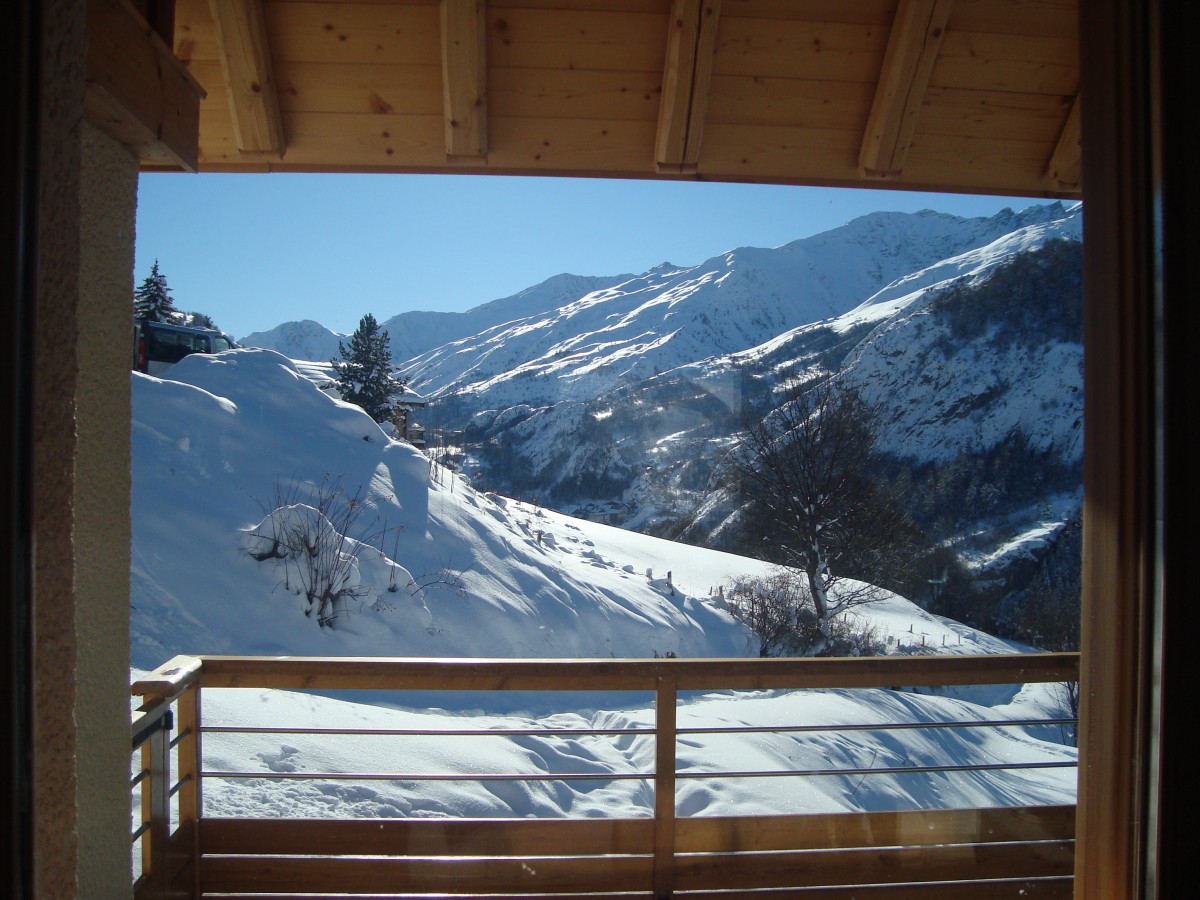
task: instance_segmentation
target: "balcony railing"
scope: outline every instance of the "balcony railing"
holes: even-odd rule
[[[677,725],[679,692],[837,688],[874,689],[1078,681],[1076,653],[1003,656],[756,660],[445,660],[177,657],[132,687],[145,701],[134,717],[134,750],[142,756],[135,850],[141,864],[134,891],[138,898],[222,896],[525,897],[857,897],[890,898],[1068,897],[1072,895],[1075,806],[1065,805],[788,815],[680,816],[676,787],[693,778],[816,778],[831,774],[918,776],[965,769],[978,773],[1075,765],[1069,761],[1008,760],[967,767],[947,761],[922,764],[732,771],[680,771],[676,743],[702,735],[823,730],[1071,726],[1070,720],[981,719],[976,721],[840,724],[805,723],[689,728]],[[204,770],[202,745],[231,733],[361,735],[366,729],[204,723],[202,691],[211,688],[283,689],[313,691],[513,691],[648,692],[655,700],[652,726],[624,728],[374,730],[390,738],[556,735],[577,739],[583,734],[653,742],[652,768],[617,772],[284,772]],[[653,785],[652,814],[604,818],[470,818],[301,819],[217,817],[203,814],[203,786],[208,779],[252,779],[369,783],[379,780],[404,783],[418,793],[427,781],[611,781],[636,778]]]

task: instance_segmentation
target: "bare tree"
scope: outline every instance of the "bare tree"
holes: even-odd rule
[[[803,572],[821,632],[829,637],[831,620],[853,606],[879,599],[880,592],[872,586],[889,566],[897,565],[896,540],[910,532],[899,503],[878,487],[868,474],[876,460],[874,448],[878,414],[855,390],[823,381],[790,389],[781,404],[766,417],[746,423],[743,441],[731,456],[743,495],[749,502],[748,517],[767,546],[766,556]],[[871,583],[860,587],[831,590],[839,580],[850,577]]]

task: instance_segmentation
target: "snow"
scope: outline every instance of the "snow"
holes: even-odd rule
[[[307,370],[272,350],[248,349],[186,357],[162,379],[133,373],[133,466],[131,591],[132,665],[151,669],[179,653],[348,656],[487,657],[735,657],[755,654],[758,642],[730,615],[717,589],[739,576],[767,573],[765,564],[572,518],[515,500],[479,493],[405,444],[393,441],[362,411],[320,391]],[[1057,708],[1049,687],[998,686],[950,693],[844,690],[697,694],[680,700],[679,726],[708,728],[729,724],[830,724],[832,731],[681,735],[678,747],[680,772],[879,766],[914,763],[1074,762],[1075,752],[1048,729],[1024,726],[866,732],[835,730],[841,724],[1006,719]],[[417,737],[207,734],[204,769],[228,773],[453,772],[596,774],[647,771],[654,750],[650,738],[630,736]],[[653,794],[646,780],[437,781],[332,779],[275,780],[255,777],[205,780],[205,815],[404,816],[651,815]],[[209,689],[203,711],[208,725],[394,729],[632,727],[652,722],[650,696],[622,694],[410,697],[366,704],[358,694],[338,698],[276,691]],[[680,781],[680,815],[1074,802],[1075,769],[1066,768],[919,775],[840,775]],[[348,523],[352,599],[330,627],[320,627],[280,559],[252,560],[253,535],[271,516],[295,516],[326,501],[329,523]],[[1010,652],[1018,647],[926,613],[901,597],[893,596],[856,612],[900,653]],[[338,502],[337,486],[355,500],[355,519]]]

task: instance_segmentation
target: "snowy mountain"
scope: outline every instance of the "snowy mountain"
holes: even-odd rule
[[[466,422],[465,443],[497,488],[537,492],[547,502],[595,501],[615,497],[651,507],[624,519],[632,523],[684,511],[700,499],[689,494],[705,490],[721,451],[741,428],[746,411],[769,404],[784,374],[814,367],[831,373],[846,366],[845,381],[861,387],[871,400],[889,400],[880,446],[892,455],[921,463],[943,460],[965,449],[993,446],[1019,425],[1040,445],[1077,459],[1081,404],[1078,341],[1024,342],[998,349],[974,338],[950,340],[925,306],[949,285],[978,283],[998,268],[1054,238],[1077,240],[1080,234],[1079,206],[1062,207],[1034,207],[1043,218],[945,259],[939,259],[861,294],[836,316],[811,320],[745,349],[686,361],[640,378],[632,370],[646,364],[631,361],[627,376],[614,386],[589,376],[525,378],[527,391],[511,402],[502,401],[498,384],[520,380],[512,374],[441,395],[442,421]],[[540,384],[548,382],[568,398],[539,398]]]
[[[513,320],[542,313],[556,308],[594,290],[602,289],[629,279],[630,275],[595,277],[560,274],[510,297],[494,300],[463,313],[408,311],[381,321],[381,328],[389,333],[393,358],[398,362],[410,359],[441,345],[468,335],[503,325]],[[244,346],[275,350],[296,360],[328,360],[337,354],[339,341],[346,337],[309,320],[285,323],[267,331],[249,334],[239,341]]]
[[[1004,567],[1007,555],[1034,556],[1078,513],[1079,491],[1063,478],[1079,461],[1082,407],[1081,346],[1077,338],[1040,339],[1033,327],[1016,339],[955,327],[936,303],[941,294],[976,284],[1054,239],[1080,240],[1081,206],[1053,203],[975,220],[926,211],[918,214],[877,213],[773,250],[742,248],[688,268],[664,264],[642,275],[590,280],[561,275],[527,291],[462,314],[408,313],[388,321],[394,348],[429,346],[399,363],[414,387],[436,402],[421,415],[444,459],[451,460],[482,487],[631,527],[726,546],[736,532],[737,504],[720,482],[720,463],[750,414],[770,406],[785,379],[803,371],[831,373],[888,406],[878,446],[914,474],[916,488],[927,489],[935,463],[956,476],[969,469],[1030,466],[1049,487],[1027,498],[1000,477],[980,485],[977,473],[961,476],[961,515],[954,525],[973,538],[961,551],[973,564]],[[1041,296],[1022,314],[1033,326],[1057,300]],[[301,356],[296,339],[280,343]]]

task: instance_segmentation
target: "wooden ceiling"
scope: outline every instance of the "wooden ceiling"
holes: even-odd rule
[[[197,168],[202,171],[443,172],[664,178],[912,188],[1041,196],[1079,195],[1078,47],[1077,0],[406,0],[176,0],[172,18],[161,13],[162,0],[142,0],[142,9],[207,96],[200,102]]]

